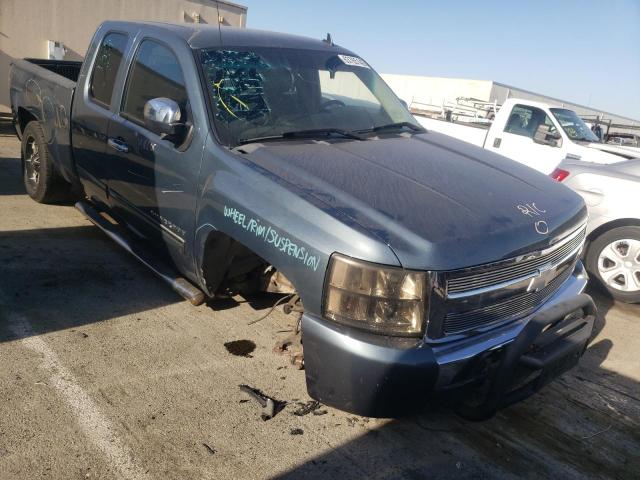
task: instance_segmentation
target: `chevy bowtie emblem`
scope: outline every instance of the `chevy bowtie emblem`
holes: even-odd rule
[[[554,276],[554,269],[547,269],[549,270],[540,271],[532,278],[531,278],[527,287],[527,292],[538,292],[543,289],[547,286]]]

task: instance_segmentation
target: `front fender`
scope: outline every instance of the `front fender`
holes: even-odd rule
[[[250,154],[243,155],[228,151],[211,142],[206,146],[201,175],[200,195],[196,220],[195,255],[198,274],[202,282],[202,269],[207,239],[214,232],[221,232],[242,244],[279,270],[293,283],[305,306],[305,311],[321,315],[323,285],[326,268],[331,254],[337,252],[374,262],[390,265],[399,265],[398,260],[389,247],[341,212],[333,209],[319,199],[312,191],[300,189],[251,162]]]

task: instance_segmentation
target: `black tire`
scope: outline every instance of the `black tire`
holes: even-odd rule
[[[640,272],[634,268],[640,261],[640,254],[637,250],[637,243],[633,252],[623,240],[633,240],[640,243],[640,226],[625,226],[608,230],[599,236],[589,244],[586,254],[586,267],[592,278],[614,298],[626,303],[640,303]],[[627,257],[624,261],[627,265],[631,265],[626,282],[624,276],[604,278],[599,267],[605,267],[613,268],[614,262],[608,259],[606,253],[601,261],[600,257],[603,251],[612,245],[616,247],[616,251],[624,253],[626,244]],[[627,281],[632,282],[627,286],[630,290],[626,291],[611,285],[614,283],[621,286],[626,285]],[[629,279],[629,274],[636,277]]]
[[[60,175],[56,170],[49,152],[43,131],[38,122],[32,121],[25,127],[22,138],[22,163],[23,181],[28,195],[38,203],[55,203],[68,200],[71,196],[71,186]]]

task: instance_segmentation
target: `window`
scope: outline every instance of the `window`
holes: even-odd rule
[[[328,70],[319,70],[319,78],[321,94],[330,100],[338,100],[346,105],[367,107],[379,109],[381,104],[371,90],[359,78],[355,73],[348,71],[335,71],[332,78]]]
[[[144,124],[144,107],[146,102],[152,99],[161,97],[168,98],[177,102],[184,114],[186,105],[188,99],[182,71],[177,59],[168,48],[153,41],[143,41],[140,46],[130,72],[122,112],[125,117],[137,123]]]
[[[118,33],[109,33],[104,38],[98,50],[91,77],[89,92],[90,97],[100,103],[106,106],[110,105],[116,77],[124,52],[128,40],[126,35]]]
[[[206,49],[199,52],[205,79],[205,90],[211,101],[212,115],[216,129],[222,143],[229,146],[235,146],[264,136],[275,137],[307,130],[347,130],[362,134],[384,125],[407,122],[419,126],[406,108],[372,68],[359,57],[337,53],[335,48],[313,50],[254,46],[245,48]]]
[[[520,105],[516,105],[512,110],[509,118],[504,130],[507,133],[524,136],[533,139],[538,136],[545,136],[551,134],[555,134],[557,130],[554,124],[546,113],[542,110],[538,108]]]
[[[600,139],[584,122],[574,111],[560,108],[551,108],[551,111],[565,132],[571,139],[576,141],[595,142],[600,143]]]

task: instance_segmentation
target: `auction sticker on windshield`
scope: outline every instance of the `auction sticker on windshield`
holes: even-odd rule
[[[366,62],[362,59],[358,57],[354,56],[339,54],[338,56],[343,63],[347,65],[354,66],[362,67],[366,68],[370,68]]]

